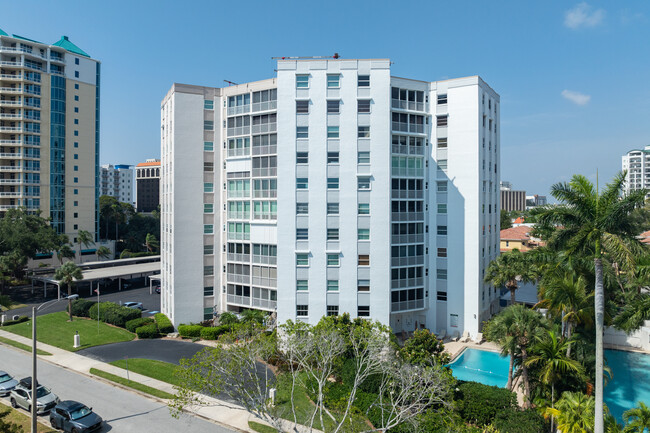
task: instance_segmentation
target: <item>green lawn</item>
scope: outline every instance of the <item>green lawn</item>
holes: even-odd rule
[[[134,339],[135,335],[123,329],[100,322],[98,331],[98,325],[96,321],[84,318],[76,318],[70,323],[67,312],[58,312],[37,317],[37,340],[69,351],[75,351],[89,347],[111,343],[129,341]],[[23,323],[3,327],[2,329],[31,339],[31,320]],[[81,337],[81,347],[73,349],[73,337],[78,330]]]
[[[259,433],[277,433],[277,430],[267,425],[259,423],[253,421],[249,421],[248,424],[251,429]]]
[[[11,407],[5,407],[2,405],[0,405],[0,417],[4,422],[16,424],[22,428],[24,432],[29,432],[31,428],[31,418],[26,414],[28,413],[21,410],[12,409]],[[56,431],[51,428],[47,426],[42,424],[40,420],[37,425],[37,429],[38,433],[56,433]]]
[[[130,381],[125,378],[111,374],[102,370],[91,368],[90,373],[109,380],[134,389],[163,399],[173,399],[174,395],[168,393],[145,385],[138,382]]]
[[[173,375],[174,371],[178,366],[170,363],[154,360],[136,358],[128,359],[128,367],[129,371],[141,374],[170,384],[176,385],[180,382]],[[115,366],[122,368],[126,368],[126,360],[118,360],[110,363]]]
[[[28,345],[18,342],[2,337],[0,337],[0,343],[2,343],[24,350],[30,352],[32,351],[32,347]],[[43,350],[37,348],[37,354],[42,355],[47,355],[51,356],[52,354]]]

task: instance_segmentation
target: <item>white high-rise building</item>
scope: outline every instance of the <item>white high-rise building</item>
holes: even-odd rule
[[[130,165],[102,165],[100,178],[101,182],[101,195],[106,195],[114,197],[121,202],[133,204],[134,171]]]
[[[483,282],[484,270],[499,252],[499,97],[479,76],[432,82],[391,77],[389,60],[278,60],[277,78],[222,88],[211,88],[174,84],[162,102],[161,126],[162,309],[175,324],[199,321],[221,311],[239,311],[248,307],[277,312],[279,323],[291,319],[316,323],[322,316],[347,313],[354,317],[370,317],[392,326],[395,332],[425,328],[450,334],[475,333],[498,308],[498,292]]]
[[[650,146],[645,146],[645,149],[638,149],[630,150],[627,154],[622,156],[622,170],[627,172],[625,180],[625,186],[624,191],[626,195],[633,191],[643,189],[650,189]]]

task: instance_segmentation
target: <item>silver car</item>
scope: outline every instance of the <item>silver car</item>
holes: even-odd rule
[[[15,388],[18,383],[18,381],[13,378],[6,372],[0,370],[0,396],[6,396]]]
[[[60,401],[58,397],[48,388],[42,385],[39,385],[36,391],[37,407],[37,414],[41,415],[47,413],[55,407]],[[19,384],[10,392],[10,402],[13,408],[21,407],[29,412],[31,411],[31,389],[23,387]]]
[[[126,302],[122,305],[129,308],[138,309],[142,311],[144,308],[142,303],[140,302]]]

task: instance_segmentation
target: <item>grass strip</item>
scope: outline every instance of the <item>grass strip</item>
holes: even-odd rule
[[[23,350],[31,353],[32,349],[30,346],[13,340],[2,337],[0,337],[0,343],[3,343]],[[37,349],[37,354],[40,355],[44,355],[51,356],[52,354],[46,351],[39,349]]]
[[[0,419],[6,423],[10,423],[18,425],[22,432],[29,432],[31,428],[31,419],[28,415],[10,407],[5,407],[0,403]],[[37,433],[57,433],[52,428],[46,425],[39,419],[37,426]]]
[[[130,358],[128,361],[128,370],[149,377],[174,385],[179,385],[179,380],[174,377],[174,372],[178,367],[177,365],[161,361],[139,358]],[[125,369],[127,364],[127,360],[117,360],[109,363],[112,365]]]
[[[91,368],[90,373],[114,382],[131,388],[154,396],[159,398],[166,399],[173,399],[175,395],[145,385],[138,382],[130,381],[125,378],[109,373],[99,369]]]
[[[259,433],[277,433],[277,430],[267,425],[266,425],[252,421],[248,421],[249,428]]]

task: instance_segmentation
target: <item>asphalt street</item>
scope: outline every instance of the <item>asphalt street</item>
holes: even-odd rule
[[[105,432],[112,431],[121,433],[146,432],[174,433],[184,431],[195,433],[234,433],[234,431],[191,415],[183,414],[177,419],[171,416],[169,410],[165,405],[137,394],[121,389],[43,361],[39,360],[38,381],[48,387],[63,400],[77,400],[89,406],[106,421],[106,427],[101,431]],[[31,375],[31,358],[29,354],[2,346],[0,346],[0,369],[5,370],[15,377],[20,378]]]
[[[142,358],[162,361],[179,365],[181,358],[190,358],[207,346],[194,343],[182,341],[153,339],[149,340],[144,339],[93,347],[78,351],[78,354],[107,363],[126,358]]]

